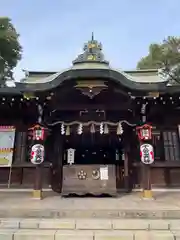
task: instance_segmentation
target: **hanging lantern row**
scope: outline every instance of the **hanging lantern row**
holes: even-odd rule
[[[149,99],[160,100],[162,101],[166,99],[167,101],[168,99],[171,100],[179,99],[180,101],[180,96],[168,96],[170,97],[164,96],[165,97],[159,96],[159,93],[156,93],[152,95],[146,96],[134,96],[130,94],[132,93],[127,93],[130,95],[131,99]],[[39,96],[31,95],[28,93],[24,93],[22,97],[20,98],[10,97],[12,98],[6,97],[2,97],[1,99],[1,103],[6,101],[10,102],[9,101],[15,102],[13,101],[20,101],[22,102],[26,100],[32,100],[30,99],[36,100],[40,100],[40,97]],[[52,92],[47,96],[46,97],[47,100],[51,100],[52,96],[54,96],[54,93]]]
[[[167,97],[167,96],[162,97],[161,95],[161,97],[159,96],[149,97],[151,96],[142,96],[141,98],[139,97],[131,96],[131,98],[135,100],[136,98],[136,104],[139,104],[137,105],[141,104],[141,101],[142,99],[146,101],[145,105],[146,104],[151,103],[151,104],[155,104],[155,105],[159,103],[165,105],[166,103],[170,104],[168,103],[173,104],[178,103],[180,99],[180,95],[179,97],[173,96],[175,97],[171,96]],[[153,100],[155,101],[152,101]]]
[[[172,101],[170,102],[166,101],[162,101],[161,104],[165,105],[166,103],[170,104],[168,103],[172,104],[175,104],[176,102],[177,101]],[[159,103],[157,101],[153,101],[152,104],[156,104],[155,105]],[[138,106],[139,105],[142,103],[139,101],[136,102]],[[145,103],[148,104],[148,101]]]
[[[6,97],[2,97],[0,100],[1,104],[4,104],[6,102],[24,102],[32,100],[37,100],[35,101],[43,100],[38,96],[28,94],[24,94],[21,98],[17,98],[11,97],[13,98]],[[50,93],[50,95],[46,96],[45,99],[47,100],[51,100],[53,95],[54,95],[54,93]]]
[[[15,130],[15,126],[3,125],[0,126],[0,130],[1,132],[4,131],[14,131]]]
[[[160,101],[169,100],[167,99],[172,100],[178,100],[179,99],[180,101],[180,95],[179,97],[175,96],[174,97],[172,96],[166,97],[168,96],[161,97],[163,96],[159,97],[161,96],[153,96],[155,97],[147,96],[141,96],[143,97],[135,96],[131,96],[131,99],[140,99],[138,100],[142,99],[146,100],[144,99],[150,100],[154,99],[155,100],[162,100]]]
[[[109,128],[107,123],[104,123],[96,124],[93,123],[89,125],[90,127],[90,133],[94,133],[96,132],[95,127],[95,125],[98,125],[100,134],[108,134],[109,132]],[[61,123],[61,134],[64,135],[68,135],[66,136],[70,135],[70,127],[69,125],[65,126],[64,123]],[[79,135],[83,134],[83,127],[88,125],[86,124],[79,123],[78,127],[77,128],[77,134]],[[123,130],[122,124],[120,121],[117,125],[117,135],[122,135],[124,131]]]

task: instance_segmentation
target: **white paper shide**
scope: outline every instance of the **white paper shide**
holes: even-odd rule
[[[108,180],[109,179],[108,172],[108,166],[104,166],[106,167],[100,167],[100,179],[103,180]]]

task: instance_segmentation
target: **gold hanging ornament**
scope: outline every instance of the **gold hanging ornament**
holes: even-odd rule
[[[109,129],[107,124],[105,124],[104,127],[104,134],[108,134],[109,133]]]
[[[66,136],[68,136],[70,135],[70,126],[67,126],[66,129],[66,134],[65,132]]]
[[[95,133],[95,127],[93,123],[90,128],[90,132],[93,133]]]

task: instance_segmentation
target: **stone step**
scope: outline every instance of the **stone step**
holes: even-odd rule
[[[144,220],[128,219],[124,220],[114,219],[13,219],[0,219],[0,229],[18,229],[51,230],[78,230],[76,231],[83,230],[110,230],[108,231],[117,230],[124,230],[128,231],[129,230],[134,231],[132,230],[151,231],[180,231],[180,220]]]
[[[180,210],[174,210],[166,209],[162,210],[156,209],[151,210],[129,209],[115,209],[111,210],[101,209],[74,209],[70,210],[66,209],[59,210],[51,209],[30,209],[22,208],[24,209],[16,208],[3,208],[5,209],[0,209],[0,218],[48,218],[46,219],[53,218],[101,218],[108,219],[106,218],[112,219],[110,218],[125,219],[180,219]]]
[[[136,231],[104,230],[99,230],[94,231],[90,230],[46,230],[38,229],[34,230],[30,229],[22,229],[18,230],[18,229],[13,230],[7,229],[0,229],[0,239],[3,240],[59,240],[113,240],[173,240],[177,239],[176,240],[180,239],[180,231],[173,231],[173,232],[165,230],[163,231]]]
[[[180,239],[180,220],[150,220],[128,219],[60,219],[14,219],[11,218],[7,219],[0,219],[0,240],[44,240],[82,240],[123,240],[143,240],[147,239],[152,240],[176,240]]]

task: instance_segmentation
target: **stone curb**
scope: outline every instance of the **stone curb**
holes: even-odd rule
[[[133,230],[154,231],[180,231],[180,220],[158,220],[124,219],[120,219],[122,220],[116,219],[0,219],[0,229],[30,229],[59,230],[59,229],[66,230],[120,230],[135,231]]]
[[[27,209],[10,209],[2,210],[1,208],[0,213],[0,218],[54,218],[106,218],[112,219],[110,218],[125,219],[180,219],[180,210],[153,210],[155,211],[147,210],[118,210],[120,209],[114,210],[84,210],[80,209],[72,210],[53,210],[45,209],[47,210]]]

